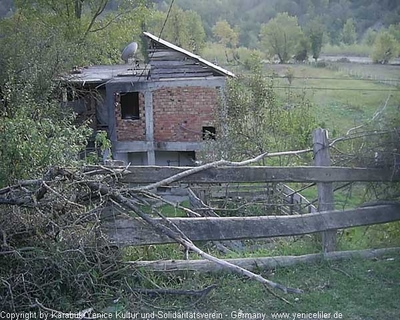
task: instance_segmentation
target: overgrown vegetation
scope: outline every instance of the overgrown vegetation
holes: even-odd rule
[[[221,158],[240,159],[251,158],[266,152],[275,152],[287,150],[297,150],[307,148],[310,144],[311,131],[316,127],[316,121],[311,112],[311,102],[302,94],[297,94],[291,91],[283,98],[277,95],[274,89],[274,79],[267,78],[260,61],[255,57],[252,62],[250,74],[237,77],[228,81],[225,91],[225,100],[221,101],[217,116],[221,121],[218,126],[219,138],[215,140],[209,141],[209,146],[204,152],[205,159],[209,161]]]

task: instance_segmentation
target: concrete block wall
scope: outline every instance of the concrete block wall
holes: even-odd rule
[[[116,125],[117,137],[118,141],[145,141],[146,139],[145,111],[144,94],[140,92],[139,95],[139,119],[122,119],[120,101],[118,93],[115,93],[115,109]]]

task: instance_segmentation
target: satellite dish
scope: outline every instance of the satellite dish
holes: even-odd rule
[[[135,42],[133,42],[126,46],[122,52],[121,57],[125,62],[126,63],[128,63],[129,59],[129,58],[133,58],[138,48],[138,44]]]

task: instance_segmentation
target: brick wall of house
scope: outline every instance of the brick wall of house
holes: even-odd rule
[[[146,139],[145,111],[144,94],[139,92],[139,119],[122,119],[120,100],[118,94],[115,94],[115,109],[116,123],[117,137],[118,141],[145,141]]]
[[[159,89],[153,92],[154,128],[154,140],[158,142],[194,142],[202,140],[202,127],[215,125],[214,117],[216,108],[218,101],[218,92],[216,88],[198,87],[178,87],[176,88],[165,88]]]

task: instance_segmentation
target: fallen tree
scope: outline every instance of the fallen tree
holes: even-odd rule
[[[20,311],[46,307],[46,305],[63,306],[69,310],[78,302],[86,307],[91,307],[94,302],[93,295],[111,295],[104,288],[126,271],[127,266],[122,263],[121,252],[111,245],[101,231],[100,226],[102,209],[110,203],[125,209],[128,213],[139,217],[159,232],[166,235],[185,248],[186,257],[190,251],[220,267],[257,281],[270,288],[278,289],[286,293],[302,293],[300,289],[290,288],[274,282],[246,269],[208,254],[195,245],[181,230],[167,220],[153,206],[151,214],[145,212],[144,207],[148,206],[146,198],[158,196],[152,192],[156,187],[178,181],[185,176],[220,165],[242,166],[259,160],[268,155],[264,154],[256,158],[239,163],[222,161],[194,168],[154,184],[141,187],[127,188],[125,184],[119,183],[127,172],[126,168],[111,168],[102,166],[74,169],[52,167],[41,179],[20,181],[16,184],[0,189],[0,238],[2,245],[0,249],[0,295],[5,298],[0,302],[1,310]],[[166,223],[161,225],[155,217],[161,217]],[[72,297],[70,301],[62,301],[64,296]],[[118,291],[117,287],[111,287],[112,290]]]
[[[179,244],[185,249],[185,261],[159,263],[157,270],[184,269],[188,266],[198,265],[205,270],[226,270],[259,282],[275,295],[271,289],[278,289],[285,293],[302,293],[301,289],[288,287],[270,280],[254,272],[254,264],[273,265],[279,258],[266,258],[262,261],[246,260],[223,260],[203,251],[170,219],[166,219],[156,207],[151,205],[149,199],[156,199],[182,209],[188,216],[199,217],[203,214],[170,202],[161,198],[154,192],[156,188],[178,182],[187,177],[219,166],[236,167],[247,165],[258,161],[266,157],[282,155],[265,153],[255,158],[241,162],[232,162],[223,160],[178,172],[157,182],[142,186],[129,187],[124,181],[126,176],[134,174],[126,167],[114,167],[94,166],[70,169],[53,167],[41,179],[20,181],[16,184],[0,189],[0,204],[3,210],[0,211],[0,239],[2,244],[0,252],[0,295],[5,298],[0,302],[0,308],[13,311],[39,308],[49,311],[46,305],[65,306],[69,309],[78,303],[86,307],[93,307],[95,294],[109,298],[121,290],[128,292],[151,292],[152,288],[140,288],[140,281],[133,287],[127,281],[124,290],[109,283],[122,284],[122,280],[132,276],[125,272],[133,267],[138,273],[141,267],[156,264],[141,262],[128,264],[122,259],[120,250],[113,245],[102,231],[103,209],[111,204],[121,209],[121,214],[140,218],[157,232]],[[306,257],[288,258],[280,257],[280,265],[290,265],[298,261],[316,261],[321,255],[311,255]],[[205,259],[188,261],[190,251]],[[283,153],[293,155],[310,151],[310,149]],[[347,257],[351,253],[335,254],[331,258]],[[199,290],[201,298],[211,290]],[[66,294],[72,300],[62,301]]]

